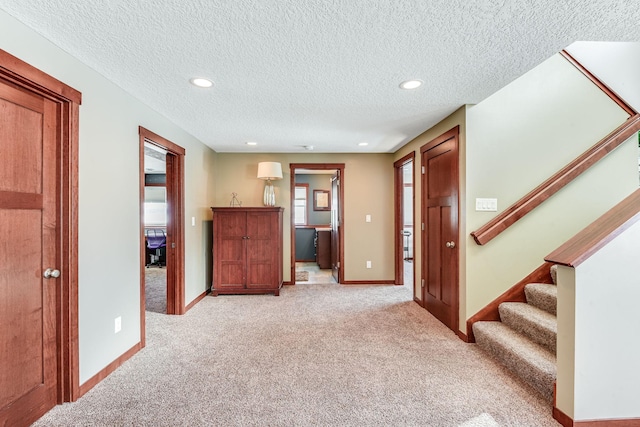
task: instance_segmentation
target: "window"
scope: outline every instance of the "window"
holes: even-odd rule
[[[307,225],[307,221],[308,199],[308,184],[296,184],[294,190],[294,206],[295,212],[294,221],[294,225]]]

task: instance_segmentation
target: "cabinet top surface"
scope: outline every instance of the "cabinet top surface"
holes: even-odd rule
[[[242,212],[254,211],[259,212],[282,212],[284,209],[284,207],[211,207],[213,212],[235,212],[233,211]]]

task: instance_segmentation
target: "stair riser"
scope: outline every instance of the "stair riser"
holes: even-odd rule
[[[555,375],[546,372],[522,359],[516,354],[512,353],[509,349],[502,346],[494,341],[491,337],[479,332],[475,331],[477,342],[480,347],[508,369],[541,394],[544,398],[550,402],[553,400],[553,385],[555,381]]]
[[[546,348],[555,355],[556,353],[557,329],[557,325],[554,321],[553,325],[549,324],[550,320],[545,323],[539,323],[535,317],[526,317],[527,313],[519,313],[503,304],[499,309],[501,321],[512,329],[536,343]]]

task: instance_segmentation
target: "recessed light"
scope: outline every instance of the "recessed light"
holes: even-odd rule
[[[246,141],[246,145],[255,146],[257,145],[257,142],[252,141],[248,141],[247,143]]]
[[[357,145],[362,146],[366,146],[369,144],[366,142],[361,142]]]
[[[400,88],[409,90],[414,89],[415,89],[421,86],[423,82],[420,80],[415,79],[413,80],[409,80],[405,81],[400,84]]]
[[[208,88],[212,86],[213,82],[207,79],[203,78],[191,78],[189,82],[195,86],[203,88]]]

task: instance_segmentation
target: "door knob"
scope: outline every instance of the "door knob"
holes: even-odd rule
[[[54,278],[58,278],[60,275],[60,271],[56,269],[47,268],[43,274],[44,278],[47,279]]]
[[[452,242],[446,242],[446,244],[445,244],[447,248],[455,248],[455,242],[451,241]]]

